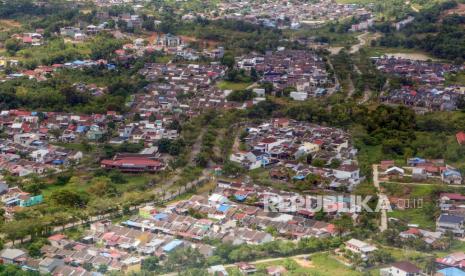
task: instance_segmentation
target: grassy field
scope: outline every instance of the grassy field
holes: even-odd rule
[[[407,58],[426,60],[429,59],[435,60],[435,58],[434,58],[427,53],[423,51],[417,49],[399,48],[376,47],[368,47],[364,49],[369,57],[376,57],[384,55],[389,55],[389,54]]]
[[[165,55],[161,56],[157,56],[156,61],[156,62],[161,63],[168,63],[173,57],[173,55]]]
[[[218,81],[217,87],[222,90],[243,90],[245,89],[253,83],[249,83],[243,82],[237,83],[226,81],[220,81],[219,83]]]
[[[21,61],[26,63],[35,64],[43,64],[48,62],[51,60],[61,61],[68,60],[88,58],[92,50],[89,43],[66,43],[58,39],[51,41],[47,44],[37,47],[31,47],[23,49],[16,53],[16,58]]]
[[[460,72],[456,74],[447,74],[446,77],[446,85],[465,85],[465,72]]]
[[[423,209],[407,209],[403,210],[393,210],[393,212],[389,212],[387,216],[399,219],[400,219],[409,223],[410,224],[415,224],[419,225],[420,228],[433,229],[435,228],[435,221],[427,218],[425,214]]]
[[[82,192],[87,192],[91,185],[89,181],[90,177],[85,174],[76,173],[75,175],[77,178],[75,182],[71,181],[67,184],[63,186],[59,185],[47,185],[46,188],[42,189],[42,193],[45,198],[49,198],[54,191],[59,190],[65,188],[73,191]],[[122,193],[140,190],[145,186],[150,179],[154,178],[154,175],[148,174],[144,174],[130,175],[128,174],[123,176],[127,183],[115,184],[118,191]]]
[[[339,262],[331,257],[328,252],[319,254],[312,255],[310,260],[304,264],[298,264],[294,259],[282,261],[277,261],[257,264],[256,266],[259,271],[265,271],[266,267],[281,265],[286,267],[286,263],[293,263],[293,267],[289,268],[288,266],[287,273],[283,275],[292,276],[302,275],[317,276],[332,276],[336,275],[353,276],[357,276],[362,275],[362,273],[355,271]],[[229,270],[231,272],[238,269],[233,268]],[[232,273],[230,274],[237,275]]]
[[[361,5],[367,4],[374,3],[378,1],[368,0],[337,0],[335,1],[339,4],[363,4]]]
[[[287,37],[293,38],[298,37],[310,37],[314,36],[319,37],[324,37],[328,39],[330,46],[334,47],[337,46],[345,47],[346,46],[350,46],[357,43],[358,41],[356,37],[357,34],[351,32],[345,33],[341,33],[330,31],[330,26],[325,26],[321,28],[313,29],[315,28],[306,28],[305,26],[298,30],[285,30],[283,31]]]
[[[426,204],[432,202],[434,193],[440,188],[435,185],[427,185],[423,186],[411,185],[406,185],[390,183],[382,183],[381,185],[388,196],[404,199],[413,199],[417,200],[421,199],[423,205],[414,207],[412,202],[408,203],[412,205],[411,208],[403,209],[395,209],[391,212],[388,213],[388,217],[397,218],[409,224],[418,224],[421,228],[425,228],[435,230],[435,222],[433,214],[428,215],[429,209],[424,209]]]

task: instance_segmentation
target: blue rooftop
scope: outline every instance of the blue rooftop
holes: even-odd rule
[[[152,217],[156,220],[160,221],[167,218],[168,216],[168,215],[164,213],[160,213],[155,215]]]
[[[242,195],[235,195],[236,200],[241,201],[245,200],[247,197],[248,196]]]
[[[86,131],[87,130],[87,126],[78,126],[76,130],[78,133],[82,133]]]
[[[54,165],[60,165],[64,164],[64,161],[63,160],[55,159],[57,160],[53,160],[52,163]]]
[[[124,222],[125,225],[134,227],[138,227],[139,225],[137,223],[130,220],[128,220]]]
[[[411,158],[410,157],[409,162],[416,163],[425,163],[426,161],[425,159],[417,157],[413,157],[415,158]]]
[[[465,272],[457,268],[453,267],[449,267],[449,268],[442,269],[438,271],[438,273],[442,273],[445,276],[465,276]]]
[[[174,240],[172,241],[167,244],[162,248],[164,252],[170,252],[174,249],[179,246],[184,242],[180,240]]]
[[[447,169],[449,170],[446,170],[443,172],[444,176],[448,176],[453,175],[461,176],[460,172],[455,170]]]
[[[306,179],[305,178],[305,176],[301,175],[297,175],[293,177],[293,179],[300,180]]]
[[[219,211],[223,213],[227,212],[227,211],[231,206],[225,204],[221,204],[217,209]]]

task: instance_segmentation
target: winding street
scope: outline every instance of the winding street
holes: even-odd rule
[[[387,196],[382,193],[381,192],[379,178],[378,165],[374,164],[372,168],[373,168],[373,183],[375,187],[377,190],[377,195],[379,199],[382,198],[387,198],[385,197]],[[381,208],[381,212],[380,231],[382,232],[388,229],[388,221],[387,212],[386,208]]]

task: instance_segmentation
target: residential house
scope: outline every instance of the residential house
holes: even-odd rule
[[[415,265],[407,261],[402,261],[391,264],[390,266],[389,266],[380,270],[380,275],[383,276],[419,276],[423,275],[422,270]]]
[[[4,264],[21,264],[26,261],[26,259],[27,253],[22,250],[13,248],[6,248],[0,252],[0,258]]]
[[[236,265],[240,272],[244,274],[245,275],[252,274],[256,272],[257,272],[257,270],[256,266],[249,263],[243,262],[239,262],[241,263],[237,263]]]
[[[224,266],[222,265],[216,265],[208,268],[208,273],[217,276],[227,276],[229,275]]]
[[[457,268],[455,267],[449,267],[437,271],[434,275],[435,276],[465,276],[465,271]]]
[[[465,253],[463,252],[457,252],[450,254],[441,258],[436,258],[435,262],[437,269],[458,268],[456,269],[464,270],[465,266]]]
[[[463,237],[465,232],[464,225],[465,218],[460,216],[444,214],[441,214],[437,220],[436,223],[436,227],[437,231],[444,232],[451,232],[455,235]]]
[[[355,239],[350,239],[349,241],[345,242],[345,248],[355,253],[360,254],[362,258],[366,259],[370,253],[371,253],[377,250],[378,249],[374,246],[359,240]]]
[[[251,152],[244,152],[240,151],[242,152],[236,152],[231,154],[230,159],[230,161],[238,163],[245,168],[249,170],[251,170],[259,168],[262,166],[262,161],[258,159],[256,155]]]
[[[286,275],[287,271],[284,266],[278,265],[276,266],[271,266],[266,268],[266,271],[267,275],[274,276],[282,276]]]
[[[114,169],[118,170],[122,172],[130,172],[134,173],[141,172],[156,172],[161,170],[164,166],[162,162],[155,159],[153,155],[133,154],[118,154],[112,159],[106,159],[101,161],[101,167],[107,169]]]
[[[458,185],[462,184],[462,177],[461,172],[453,168],[447,168],[442,172],[441,177],[442,181],[447,184],[453,184]]]
[[[47,274],[52,273],[58,266],[62,266],[64,265],[64,261],[63,259],[49,258],[47,257],[40,261],[39,265],[39,269],[40,273]]]

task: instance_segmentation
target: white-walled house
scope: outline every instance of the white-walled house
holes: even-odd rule
[[[244,152],[240,151],[242,152],[238,152],[231,154],[230,158],[230,162],[231,161],[241,164],[244,168],[251,170],[256,169],[261,167],[262,163],[263,162],[256,157],[252,152]]]
[[[348,180],[354,183],[356,183],[360,181],[360,170],[357,166],[353,165],[342,165],[338,168],[333,170],[334,176],[338,179],[344,180]]]
[[[405,261],[402,261],[391,264],[389,267],[384,268],[380,270],[380,275],[383,276],[418,276],[423,275],[422,270],[415,265],[409,262]]]

